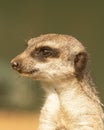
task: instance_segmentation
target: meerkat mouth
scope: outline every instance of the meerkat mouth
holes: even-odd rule
[[[19,70],[17,71],[21,74],[27,74],[25,75],[29,74],[28,75],[35,73],[39,71],[39,69],[35,69],[28,71]]]

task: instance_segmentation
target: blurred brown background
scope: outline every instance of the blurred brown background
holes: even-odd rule
[[[98,0],[87,1],[79,0],[78,1],[72,0],[63,0],[65,1],[59,0],[43,0],[45,1],[39,0],[21,0],[23,1],[17,0],[0,0],[0,130],[12,130],[16,129],[23,130],[35,130],[35,127],[37,127],[37,120],[38,114],[37,114],[41,107],[44,101],[43,97],[43,92],[40,87],[39,82],[36,82],[30,79],[23,78],[19,76],[16,72],[12,70],[10,64],[10,60],[25,49],[25,45],[26,41],[33,37],[40,35],[40,34],[53,33],[69,34],[74,36],[82,42],[86,47],[89,52],[91,59],[90,63],[91,67],[91,71],[98,90],[102,101],[104,104],[104,78],[103,73],[104,61],[103,59],[104,53],[104,1],[102,0],[98,1]]]

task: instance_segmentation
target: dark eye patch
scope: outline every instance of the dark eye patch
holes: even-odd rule
[[[44,61],[42,60],[46,60],[46,58],[51,57],[55,58],[59,57],[59,50],[55,48],[52,48],[47,46],[43,46],[43,47],[36,48],[35,50],[31,52],[31,56],[34,58],[39,58],[37,59]]]

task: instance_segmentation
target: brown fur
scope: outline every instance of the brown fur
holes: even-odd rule
[[[28,42],[28,47],[23,53],[19,55],[11,61],[11,64],[14,69],[18,71],[21,75],[30,77],[36,80],[40,80],[44,89],[46,92],[46,101],[41,111],[40,120],[40,122],[38,130],[104,130],[104,115],[99,98],[98,97],[88,70],[88,55],[84,47],[78,40],[71,36],[67,35],[52,34],[48,34],[46,35],[42,35],[39,37],[30,39]]]

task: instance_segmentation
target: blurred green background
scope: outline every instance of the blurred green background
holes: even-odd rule
[[[99,94],[104,104],[104,70],[103,72],[104,62],[103,58],[104,54],[104,0],[76,0],[37,0],[0,0],[0,108],[3,109],[26,110],[38,110],[42,106],[42,102],[44,101],[43,97],[43,92],[40,87],[39,83],[32,80],[21,77],[14,71],[11,68],[10,63],[11,59],[24,50],[26,41],[33,37],[35,37],[41,34],[52,33],[70,34],[74,36],[82,42],[86,47],[91,57],[90,66],[94,81],[96,83],[97,89],[100,93]]]

